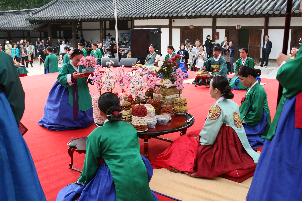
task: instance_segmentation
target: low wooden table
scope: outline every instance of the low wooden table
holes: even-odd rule
[[[203,86],[209,87],[210,85],[210,81],[212,77],[213,76],[207,75],[197,75],[195,78],[195,80],[201,80],[205,82],[205,85]],[[199,85],[196,83],[195,86],[196,87]]]
[[[144,155],[148,158],[149,152],[148,154],[149,147],[148,143],[151,138],[152,140],[152,138],[168,142],[172,142],[172,140],[165,138],[159,136],[175,132],[180,132],[180,136],[186,134],[187,128],[191,127],[194,123],[195,119],[194,118],[191,114],[185,113],[183,114],[177,114],[173,116],[172,115],[172,119],[168,124],[164,125],[157,125],[156,128],[152,129],[148,129],[148,131],[142,132],[138,132],[138,134],[139,138],[144,139]],[[74,152],[80,153],[78,154],[86,153],[86,143],[87,137],[82,137],[80,138],[76,138],[71,140],[67,143],[68,147],[68,153],[70,157],[70,161],[69,168],[76,171],[80,172],[82,171],[78,169],[73,166],[74,160],[73,162],[73,158]]]
[[[142,132],[138,132],[138,134],[139,138],[144,139],[144,154],[148,159],[148,152],[149,144],[148,146],[149,139],[153,139],[152,138],[168,142],[172,142],[172,140],[165,138],[159,136],[175,132],[180,132],[180,136],[186,134],[187,128],[191,127],[194,123],[195,119],[194,118],[191,114],[187,113],[184,114],[177,114],[173,116],[172,115],[172,120],[166,125],[157,125],[156,128],[150,129],[147,130],[149,131]]]

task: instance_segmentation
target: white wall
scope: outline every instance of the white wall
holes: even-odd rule
[[[100,22],[82,22],[82,29],[100,29]]]
[[[205,41],[206,40],[206,36],[208,35],[212,36],[212,28],[203,28],[203,38],[201,42],[203,45]]]
[[[161,53],[164,57],[167,53],[167,47],[169,44],[169,28],[161,28],[161,33],[162,31],[161,36]]]
[[[173,19],[172,24],[174,26],[188,26],[192,25],[195,26],[212,26],[212,18],[197,18],[195,19]]]
[[[284,30],[282,29],[269,29],[268,32],[269,38],[270,36],[270,40],[272,43],[272,49],[269,58],[272,59],[276,59],[278,55],[282,52],[282,45],[284,33]]]
[[[224,39],[225,35],[225,29],[216,29],[216,32],[219,32],[219,40],[215,40],[215,42],[220,44]]]
[[[216,21],[216,26],[234,26],[238,25],[245,26],[264,26],[264,18],[217,18]]]
[[[302,17],[292,17],[291,20],[291,26],[302,26]]]
[[[95,43],[100,41],[100,31],[98,30],[84,30],[83,33],[84,39],[87,41],[91,41]]]
[[[180,28],[173,28],[172,31],[172,44],[175,50],[179,50],[180,48]]]
[[[269,25],[270,27],[275,26],[284,26],[285,24],[285,17],[273,17],[269,18]],[[302,26],[302,18],[300,17],[292,17],[291,20],[291,26]]]
[[[134,20],[134,26],[145,26],[149,25],[147,26],[154,25],[169,25],[169,20],[167,19],[148,19],[144,20]]]

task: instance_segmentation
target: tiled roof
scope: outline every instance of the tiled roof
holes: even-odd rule
[[[118,4],[118,17],[121,19],[159,18],[180,18],[203,17],[211,17],[215,16],[220,17],[245,16],[284,16],[286,9],[286,0],[117,0]],[[37,9],[28,20],[35,22],[44,21],[56,21],[75,20],[88,21],[106,19],[113,19],[113,0],[54,0],[39,9]],[[293,0],[293,14],[299,14],[300,0]]]
[[[37,25],[33,25],[26,19],[30,16],[30,12],[34,10],[21,10],[19,11],[4,11],[0,12],[0,30],[6,31],[9,30],[33,30],[36,26]]]

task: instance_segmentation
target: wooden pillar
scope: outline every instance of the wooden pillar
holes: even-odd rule
[[[269,19],[270,18],[266,16],[264,19],[264,36],[267,35],[268,35],[269,20]],[[263,40],[264,42],[264,39]]]
[[[131,29],[135,28],[134,27],[134,19],[132,19],[131,22]]]
[[[72,43],[73,47],[76,47],[77,46],[76,37],[76,22],[72,22]]]
[[[101,43],[103,40],[104,35],[103,32],[103,21],[100,21],[100,27],[99,40]]]
[[[107,32],[106,34],[107,30],[106,25],[106,21],[103,21],[104,33],[104,39],[106,39],[106,38]]]
[[[47,28],[48,34],[49,35],[45,38],[50,37],[52,38],[52,28],[51,24],[48,24]]]
[[[169,45],[172,45],[172,18],[170,18],[169,21]]]
[[[214,18],[216,17],[212,18],[212,41],[215,41],[216,27],[216,18]]]

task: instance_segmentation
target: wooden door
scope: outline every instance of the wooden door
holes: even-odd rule
[[[227,36],[228,42],[232,41],[234,49],[235,49],[234,59],[237,60],[239,56],[239,50],[238,52],[239,48],[239,36],[238,38],[239,34],[238,31],[234,28],[236,27],[232,27],[227,29],[226,28],[225,33],[226,38]]]
[[[291,30],[291,34],[290,49],[293,47],[299,48],[300,44],[299,46],[299,41],[302,37],[302,28],[300,27],[298,28],[292,28]],[[290,50],[287,51],[290,52]]]
[[[249,56],[253,58],[256,63],[259,63],[260,58],[261,42],[262,30],[254,29],[249,29],[249,47],[248,45],[249,52]]]
[[[191,44],[194,44],[197,39],[199,39],[202,45],[203,35],[203,29],[200,27],[191,27],[193,28],[187,27],[182,27],[180,30],[180,43],[178,44],[185,43],[185,40],[188,39],[190,40]]]
[[[158,54],[161,46],[161,34],[160,30],[156,29],[133,29],[131,32],[131,47],[132,57],[138,58],[143,64],[148,53],[148,49],[151,43],[155,46],[156,53],[157,52]]]

